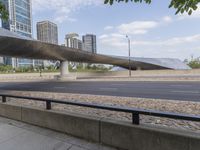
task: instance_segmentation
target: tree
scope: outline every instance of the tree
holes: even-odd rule
[[[0,19],[4,20],[8,20],[8,12],[5,6],[5,5],[2,4],[2,2],[0,2]]]
[[[193,11],[197,10],[198,7],[197,6],[199,2],[200,4],[200,0],[171,0],[170,5],[169,3],[169,8],[174,8],[176,9],[176,13],[174,14],[182,13],[186,12],[187,13],[190,15],[191,15]],[[124,2],[126,3],[131,1],[132,2],[139,3],[146,2],[144,3],[150,4],[152,0],[104,0],[105,5],[106,4],[110,4],[111,5],[115,2]]]
[[[188,62],[188,65],[193,69],[195,69],[200,68],[200,58],[195,58],[197,59],[194,59]]]

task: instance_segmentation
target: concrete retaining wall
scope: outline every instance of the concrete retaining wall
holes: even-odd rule
[[[91,117],[87,117],[87,116],[69,113],[62,113],[53,111],[49,111],[38,109],[30,108],[26,107],[22,107],[22,121],[27,123],[32,124],[62,132],[75,136],[89,140],[96,141],[94,142],[99,142],[99,123],[98,119]]]
[[[21,121],[21,107],[19,106],[14,105],[0,104],[0,116],[6,117],[12,119]]]
[[[127,123],[105,119],[101,121],[101,141],[103,144],[116,146],[117,147],[129,150],[199,150],[200,148],[200,135],[179,130],[175,130],[167,128],[161,128],[157,127],[140,125],[141,126],[135,126],[128,123]]]
[[[81,114],[69,113],[64,113],[56,111],[50,110],[51,111],[41,109],[4,104],[0,103],[0,116],[18,120],[31,124],[51,129],[62,132],[89,140],[119,148],[127,150],[200,150],[200,135],[196,133],[183,131],[184,130],[175,130],[167,128],[160,128],[152,126],[147,126],[141,125],[137,126],[133,125],[129,122],[117,121],[87,116]]]

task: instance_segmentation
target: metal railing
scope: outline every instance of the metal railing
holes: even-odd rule
[[[163,117],[167,118],[184,120],[191,121],[195,121],[200,122],[200,115],[193,115],[183,114],[168,112],[159,111],[142,109],[138,109],[126,107],[108,106],[104,105],[79,102],[68,101],[51,99],[45,98],[32,97],[22,96],[10,95],[4,94],[0,94],[0,97],[2,97],[2,102],[5,103],[6,103],[7,99],[7,97],[11,98],[22,99],[46,102],[46,109],[49,110],[52,108],[51,105],[53,103],[78,106],[85,107],[87,107],[97,109],[99,109],[113,111],[128,113],[131,113],[132,115],[132,123],[138,125],[139,125],[140,121],[140,115],[147,115],[157,117]]]

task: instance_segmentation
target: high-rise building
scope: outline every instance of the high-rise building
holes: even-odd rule
[[[0,0],[6,7],[9,13],[9,21],[2,21],[2,27],[9,30],[17,33],[23,36],[30,37],[31,39],[32,35],[32,9],[31,0]],[[4,63],[8,65],[12,65],[13,67],[26,66],[34,65],[34,61],[33,60],[25,59],[18,59],[14,58],[4,57]]]
[[[56,24],[52,22],[48,21],[42,21],[37,23],[37,39],[40,41],[53,44],[58,44],[58,29]],[[54,61],[45,60],[43,61],[38,61],[40,62],[37,61],[36,63],[42,63],[44,67],[46,67],[51,66]]]
[[[75,33],[69,33],[71,34],[66,34],[65,39],[65,45],[66,47],[73,48],[77,49],[82,50],[82,41],[78,39],[78,37],[79,35]]]
[[[38,22],[37,25],[37,39],[43,42],[54,44],[58,44],[58,29],[56,24],[49,21],[40,21],[42,22]]]
[[[83,45],[83,50],[93,53],[97,53],[96,46],[96,35],[91,34],[87,34],[82,37]]]
[[[66,34],[65,39],[65,46],[69,48],[72,48],[82,50],[82,41],[78,39],[79,35],[76,33],[68,33],[70,34]],[[77,65],[81,63],[73,62],[69,62],[69,63],[73,68],[77,66]]]

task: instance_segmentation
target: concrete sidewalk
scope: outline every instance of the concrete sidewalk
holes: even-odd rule
[[[150,70],[132,71],[132,78],[128,78],[128,70],[124,71],[118,71],[98,72],[70,72],[70,76],[76,76],[78,81],[200,81],[200,69],[192,69],[190,70]],[[55,76],[57,76],[61,74],[59,72],[43,73],[41,78],[39,72],[37,73],[21,73],[5,74],[1,74],[0,72],[0,81],[3,82],[10,82],[15,81],[13,82],[32,81],[39,81],[52,80],[56,80]]]
[[[0,117],[0,150],[116,150],[116,149],[89,142],[70,136],[61,133],[46,129],[31,125],[16,121],[5,118]]]

